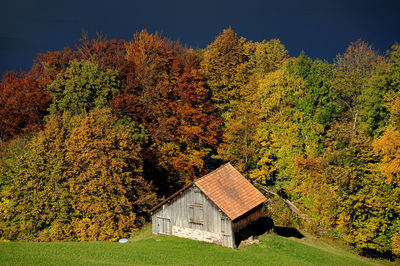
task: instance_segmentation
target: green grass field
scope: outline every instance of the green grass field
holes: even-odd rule
[[[92,242],[64,242],[42,243],[0,242],[0,265],[90,265],[94,264],[105,265],[297,265],[377,265],[389,262],[370,260],[356,255],[347,250],[328,243],[311,236],[307,236],[303,239],[287,238],[271,233],[259,237],[260,243],[235,250],[213,244],[167,236],[152,236],[149,227],[132,237],[128,243]]]

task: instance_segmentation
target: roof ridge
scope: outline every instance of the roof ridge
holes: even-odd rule
[[[231,162],[227,162],[227,163],[220,165],[219,167],[205,175],[199,178],[192,182],[195,183],[203,179],[212,174],[213,174],[224,167],[230,165],[233,167],[230,163]]]

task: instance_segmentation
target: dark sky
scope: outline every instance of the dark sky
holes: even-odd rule
[[[88,30],[91,37],[95,37],[97,32],[103,32],[111,38],[130,40],[135,32],[145,28],[151,32],[158,31],[168,38],[196,48],[203,48],[215,39],[218,33],[231,25],[238,35],[254,41],[268,40],[272,38],[279,38],[293,56],[297,56],[303,49],[311,58],[321,58],[332,62],[337,53],[343,53],[350,42],[362,38],[382,53],[389,49],[393,43],[400,40],[400,0],[334,0],[330,1],[318,0],[304,0],[290,1],[286,0],[264,1],[247,0],[213,1],[208,0],[198,1],[182,0],[176,1],[172,0],[154,1],[150,0],[136,1],[68,0],[3,0],[0,7],[0,73],[11,70],[28,70],[37,54],[61,49],[66,46],[74,46],[80,37],[82,28]]]

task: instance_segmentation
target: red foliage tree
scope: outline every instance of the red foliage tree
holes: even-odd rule
[[[20,74],[12,72],[8,72],[3,75],[2,82],[0,85],[0,141],[8,139],[23,132],[36,129],[42,124],[43,118],[47,113],[47,109],[51,102],[51,98],[48,92],[42,89],[40,84],[32,73],[24,73]]]
[[[38,85],[44,89],[55,79],[58,74],[62,72],[68,67],[70,62],[74,59],[80,59],[79,54],[70,47],[67,47],[60,51],[49,52],[45,54],[39,54],[37,58],[34,61],[34,63],[30,72],[34,77],[35,75]]]
[[[149,137],[149,146],[145,151],[146,161],[151,162],[151,166],[146,169],[156,168],[165,173],[169,173],[171,183],[182,182],[188,182],[203,172],[204,168],[204,158],[209,155],[220,139],[220,119],[214,115],[214,107],[211,100],[211,92],[205,85],[204,78],[198,73],[198,56],[192,51],[183,49],[178,43],[169,41],[158,34],[151,34],[144,31],[136,34],[133,41],[126,44],[126,59],[129,65],[134,69],[127,77],[123,77],[126,81],[119,94],[111,101],[111,106],[118,115],[128,115],[144,126]],[[175,176],[177,180],[171,180],[171,176]],[[156,184],[168,183],[164,180]],[[160,175],[152,173],[151,176]],[[121,71],[120,75],[126,75]]]

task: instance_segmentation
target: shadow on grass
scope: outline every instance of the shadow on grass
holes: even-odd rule
[[[382,252],[377,251],[372,249],[364,248],[360,250],[359,255],[362,256],[370,258],[381,259],[387,259],[391,261],[395,261],[396,260],[396,256],[391,252],[390,251]]]
[[[260,217],[260,218],[239,231],[239,232],[235,233],[235,245],[238,247],[243,240],[247,240],[248,238],[258,236],[264,234],[264,233],[272,231],[274,227],[273,221],[271,218],[265,217]]]
[[[290,227],[274,226],[273,220],[268,217],[260,217],[258,220],[252,223],[235,234],[235,243],[238,248],[241,242],[250,238],[251,237],[256,237],[264,234],[264,233],[273,231],[278,235],[284,237],[294,237],[299,239],[304,238],[304,235],[299,232],[296,228]]]
[[[300,239],[304,238],[304,235],[299,232],[296,228],[291,227],[287,227],[275,226],[274,229],[274,231],[277,235],[285,237],[294,237]]]

